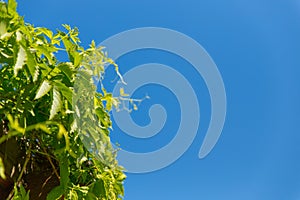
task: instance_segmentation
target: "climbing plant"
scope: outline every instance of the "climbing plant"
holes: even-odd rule
[[[39,199],[84,199],[115,200],[120,199],[124,196],[123,182],[125,178],[122,167],[118,165],[116,158],[116,151],[111,145],[109,135],[111,126],[110,113],[113,106],[118,107],[119,100],[106,91],[102,83],[105,67],[114,67],[117,75],[120,76],[117,65],[104,52],[102,48],[97,47],[93,41],[88,49],[81,48],[77,29],[63,24],[64,30],[58,30],[54,33],[47,28],[34,26],[24,22],[23,18],[16,12],[17,4],[15,0],[10,0],[6,3],[0,1],[0,199],[14,199],[18,200]],[[60,62],[57,58],[57,53],[67,53],[68,61]],[[100,90],[96,90],[96,79],[100,84]]]

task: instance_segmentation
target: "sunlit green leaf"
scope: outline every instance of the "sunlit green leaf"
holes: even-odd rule
[[[27,58],[26,52],[22,46],[20,46],[17,56],[17,58],[14,68],[14,75],[17,76],[19,70],[22,69],[23,65],[24,65]]]
[[[53,35],[52,31],[44,27],[39,27],[35,29],[38,30],[38,34],[41,33],[45,34],[47,37],[52,38],[53,36]]]
[[[50,120],[54,118],[54,117],[60,110],[62,106],[62,104],[61,95],[59,91],[58,91],[56,86],[54,86],[53,91],[53,99],[50,111],[50,116],[49,118]]]
[[[68,77],[69,81],[71,81],[73,77],[72,77],[74,73],[73,69],[72,69],[73,67],[71,63],[62,63],[58,65],[58,68]]]
[[[14,0],[8,0],[8,11],[9,13],[13,13],[16,12],[17,4],[18,3]]]
[[[76,191],[72,190],[70,190],[69,197],[71,200],[78,200],[78,195]]]
[[[6,34],[7,32],[7,25],[6,21],[2,20],[0,22],[0,36],[2,40],[2,35]]]
[[[35,99],[38,99],[44,96],[45,95],[51,90],[52,86],[48,80],[44,80],[38,90],[36,94]]]
[[[37,51],[38,55],[44,55],[47,59],[50,65],[51,63],[51,65],[54,64],[54,60],[53,62],[54,57],[52,53],[54,53],[48,49],[50,48],[46,48],[45,46],[41,45],[36,45],[35,48]]]

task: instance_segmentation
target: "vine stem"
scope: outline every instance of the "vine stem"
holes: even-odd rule
[[[17,183],[19,183],[26,169],[26,168],[31,156],[31,147],[30,145],[29,149],[26,154],[27,154],[26,157],[24,164],[20,173],[17,180]]]
[[[19,175],[15,184],[15,186],[18,185],[21,180],[22,177],[26,169],[26,168],[31,156],[31,144],[29,148],[26,152],[26,156],[25,161],[23,165],[22,169]],[[15,192],[13,188],[7,198],[8,199],[13,199],[14,192]]]
[[[54,164],[53,164],[52,160],[48,154],[47,155],[46,149],[42,146],[41,146],[47,159],[50,163],[50,164],[52,167],[56,176],[57,176],[58,180],[60,180],[60,177],[56,169]]]
[[[59,181],[60,179],[60,177],[53,162],[52,161],[51,157],[47,152],[44,146],[40,143],[41,139],[37,136],[35,137],[37,137],[40,144],[40,146],[42,149],[43,153],[39,152],[37,153],[40,153],[44,155],[46,157],[50,164],[55,174]]]

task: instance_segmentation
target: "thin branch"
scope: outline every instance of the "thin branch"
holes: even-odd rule
[[[47,155],[47,152],[45,148],[46,147],[41,146],[43,151],[44,152],[46,157],[53,169],[56,176],[57,176],[58,180],[60,180],[60,176],[59,175],[54,164],[53,163],[51,158],[50,157],[48,153]]]
[[[19,183],[26,169],[26,168],[31,156],[31,147],[30,145],[29,149],[26,154],[26,158],[24,164],[20,173],[17,180],[17,183]]]

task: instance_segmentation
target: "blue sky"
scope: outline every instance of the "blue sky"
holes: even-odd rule
[[[117,60],[123,74],[137,65],[152,62],[163,63],[177,70],[187,78],[195,91],[201,106],[201,120],[195,140],[183,156],[171,165],[158,171],[144,174],[129,174],[125,184],[125,200],[180,199],[227,200],[300,200],[300,144],[300,132],[298,127],[300,120],[300,5],[300,0],[248,0],[218,0],[204,1],[200,0],[146,1],[131,0],[121,1],[112,0],[108,1],[97,0],[87,1],[67,0],[61,1],[31,0],[29,1],[19,1],[18,11],[25,16],[25,20],[37,26],[45,26],[54,30],[64,23],[79,27],[82,43],[85,47],[93,39],[98,43],[117,33],[133,28],[146,27],[164,27],[184,33],[202,45],[214,60],[223,78],[227,96],[227,117],[221,137],[212,152],[203,160],[198,159],[198,153],[208,126],[211,112],[209,95],[203,80],[184,59],[166,52],[148,49],[130,53]],[[124,134],[116,124],[112,133],[113,141],[120,143],[122,148],[137,152],[149,152],[164,146],[175,136],[180,118],[180,108],[175,96],[167,88],[153,84],[143,86],[133,93],[133,97],[141,98],[148,94],[152,98],[144,101],[132,115],[134,121],[141,126],[150,123],[148,110],[152,104],[161,104],[169,114],[164,128],[154,137],[147,139],[137,139]],[[107,80],[107,87],[112,89],[113,82]],[[113,76],[107,75],[108,79],[112,80]]]

